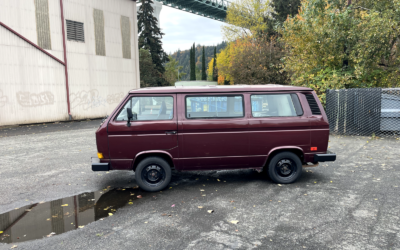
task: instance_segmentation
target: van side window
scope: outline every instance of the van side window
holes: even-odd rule
[[[149,96],[144,97],[132,97],[126,104],[120,112],[115,121],[127,121],[127,108],[131,108],[133,113],[133,114],[137,113],[137,120],[141,121],[142,120],[169,120],[173,119],[173,96],[155,96],[153,97]]]
[[[298,103],[298,97],[290,94],[264,94],[260,95],[251,95],[251,99],[252,117],[288,117],[301,115],[304,113],[301,109],[300,103]],[[293,97],[297,99],[293,100]]]
[[[227,118],[244,117],[244,111],[243,96],[239,95],[234,96],[228,95],[230,96],[187,96],[185,100],[186,102],[186,118],[190,119],[199,118]]]

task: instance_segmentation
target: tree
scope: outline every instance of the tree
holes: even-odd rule
[[[196,58],[195,55],[195,44],[193,44],[193,48],[192,46],[191,51],[190,70],[190,79],[191,81],[195,81],[196,79],[196,67],[195,63],[196,65],[195,58]]]
[[[216,64],[217,66],[217,59],[216,50],[216,46],[214,49],[213,67],[213,71],[212,75],[213,77],[213,81],[218,81],[218,74]]]
[[[161,40],[164,34],[161,31],[157,24],[158,24],[158,20],[153,15],[153,7],[150,5],[154,2],[151,0],[140,0],[141,3],[138,14],[138,22],[139,44],[139,49],[144,49],[149,51],[151,55],[152,61],[158,71],[162,74],[165,72],[164,64],[169,61],[168,55],[163,51]],[[162,78],[160,78],[159,85],[162,85]]]
[[[153,63],[150,52],[149,51],[144,49],[140,49],[139,51],[140,79],[140,85],[142,88],[145,87],[151,87],[158,86],[159,79],[162,78],[162,74],[156,69],[156,65],[154,64]]]
[[[201,74],[202,72],[201,80],[207,80],[206,69],[205,51],[205,50],[203,45],[202,58],[202,67]]]
[[[222,32],[225,38],[226,39],[231,42],[236,40],[240,38],[246,38],[246,37],[262,35],[267,33],[268,27],[268,22],[273,21],[272,14],[275,12],[272,6],[271,7],[272,0],[242,0],[240,1],[232,2],[229,7],[227,12],[226,23],[228,24],[222,27]]]
[[[170,60],[165,66],[166,72],[165,70],[164,77],[166,80],[170,85],[174,85],[175,83],[176,82],[182,79],[186,74],[186,73],[181,72],[183,66],[179,66],[178,62],[170,56]]]
[[[398,69],[400,65],[399,50],[400,28],[400,0],[382,0],[378,1],[366,0],[360,0],[347,7],[348,1],[338,0],[304,0],[300,11],[298,15],[287,20],[280,31],[288,53],[285,62],[286,70],[292,74],[292,84],[311,87],[316,91],[323,103],[325,102],[325,89],[375,87],[390,87],[399,86],[400,78]]]
[[[218,53],[217,62],[220,77],[219,80],[219,84],[225,84],[226,81],[232,84],[248,84],[252,85],[265,84],[288,84],[289,78],[287,72],[284,71],[284,66],[281,60],[284,54],[279,43],[277,43],[273,37],[267,40],[249,38],[245,39],[243,38],[231,43],[231,44],[219,54]]]

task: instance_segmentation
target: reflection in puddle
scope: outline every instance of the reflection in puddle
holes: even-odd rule
[[[128,188],[124,189],[107,190],[87,193],[44,203],[39,203],[23,207],[0,215],[0,243],[14,243],[43,238],[43,237],[60,234],[79,228],[92,222],[111,215],[118,209],[138,199],[137,196],[142,194],[141,189]]]

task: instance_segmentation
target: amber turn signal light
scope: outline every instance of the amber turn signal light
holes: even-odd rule
[[[98,152],[97,154],[99,159],[103,159],[104,158],[102,153]]]
[[[317,147],[311,147],[311,151],[317,151]]]

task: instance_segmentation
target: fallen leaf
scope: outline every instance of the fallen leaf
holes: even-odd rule
[[[373,200],[377,200],[379,199],[375,199]]]
[[[84,226],[77,226],[80,228],[84,228]]]
[[[67,207],[69,205],[67,204],[64,204],[60,206],[64,207]]]
[[[240,222],[236,220],[232,220],[232,221],[229,222],[233,224],[238,224]]]
[[[204,196],[206,196],[206,194],[201,195]]]
[[[277,201],[280,202],[282,201]]]
[[[0,234],[4,233],[2,232],[4,231],[0,231]]]
[[[50,221],[50,218],[48,218],[47,221]]]
[[[162,216],[166,216],[168,214],[165,213],[163,214],[162,215]]]
[[[307,196],[307,194],[303,194],[306,196]]]
[[[103,210],[108,210],[110,208],[108,207]]]
[[[40,202],[38,203],[40,204],[44,204],[46,202],[42,201]]]
[[[175,207],[175,204],[174,204],[170,207]]]
[[[149,222],[145,221],[147,222],[143,222],[147,224]]]
[[[217,181],[220,181],[218,178]]]
[[[331,181],[330,181],[331,183],[333,182]]]
[[[202,209],[204,207],[202,206],[198,206],[199,209]]]
[[[132,202],[127,203],[130,205],[131,205],[134,203]]]
[[[138,195],[137,198],[142,198],[142,196],[140,195]]]
[[[202,192],[206,191],[204,189],[200,189],[201,193]]]
[[[17,247],[17,245],[13,245],[10,249],[18,248]]]
[[[278,184],[278,186],[283,186],[280,184]]]
[[[211,213],[215,212],[213,211],[215,210],[209,210],[206,212]]]
[[[132,196],[135,194],[133,193],[129,194]]]
[[[114,215],[112,213],[108,213],[109,217],[110,216]]]
[[[26,212],[30,212],[32,210],[30,209],[25,209]]]

